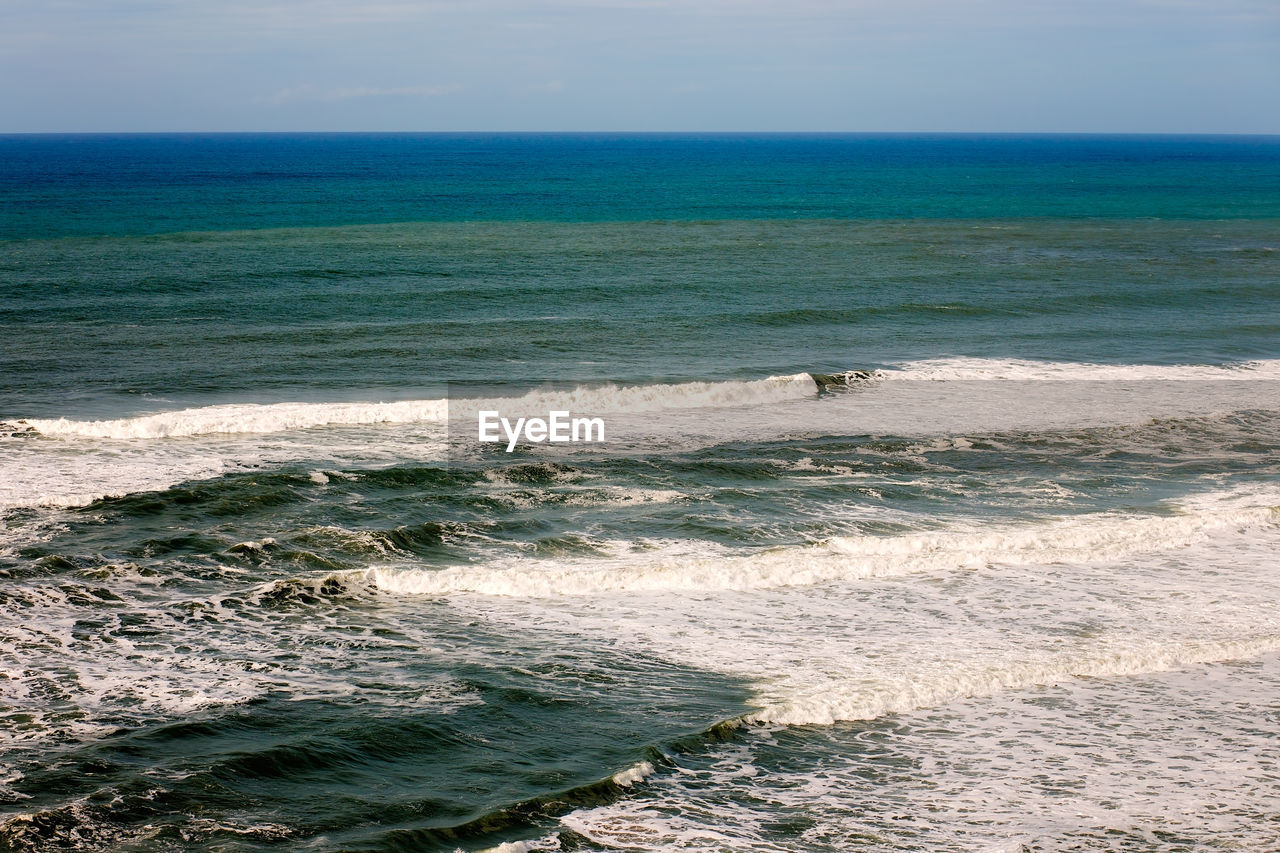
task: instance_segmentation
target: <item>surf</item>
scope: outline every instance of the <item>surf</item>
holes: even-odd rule
[[[971,570],[994,564],[1019,565],[1119,560],[1132,555],[1181,548],[1205,540],[1216,531],[1273,528],[1280,520],[1280,494],[1253,498],[1226,493],[1201,497],[1167,508],[1168,515],[1142,515],[1118,512],[1089,513],[1031,523],[971,525],[949,530],[922,530],[896,535],[834,536],[814,545],[771,548],[758,553],[724,552],[709,556],[706,545],[672,544],[660,556],[643,559],[600,559],[583,562],[551,561],[537,565],[515,564],[428,569],[376,566],[362,572],[381,591],[403,595],[444,596],[467,594],[520,598],[550,598],[625,593],[747,591]]]

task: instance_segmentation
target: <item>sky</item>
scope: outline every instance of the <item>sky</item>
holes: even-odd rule
[[[688,131],[1280,133],[1280,0],[413,0],[0,0],[0,132],[307,131]]]

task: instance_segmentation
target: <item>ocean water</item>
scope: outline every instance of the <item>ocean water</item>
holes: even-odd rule
[[[1280,139],[1265,137],[458,135],[0,136],[0,850],[240,851],[283,850],[1261,851],[1280,848],[1280,570]],[[464,418],[489,405],[532,413],[564,407],[606,418],[611,439],[599,444],[485,446],[470,441]]]

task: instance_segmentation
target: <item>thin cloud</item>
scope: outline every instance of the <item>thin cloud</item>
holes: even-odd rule
[[[305,85],[283,89],[275,94],[256,99],[257,103],[281,104],[293,102],[307,102],[311,103],[343,101],[364,98],[397,97],[430,98],[452,94],[461,88],[455,85],[415,86],[393,87],[343,87],[323,89],[305,83]]]
[[[516,88],[516,92],[531,94],[553,94],[561,92],[566,89],[566,83],[562,80],[553,80],[542,83],[534,83]]]

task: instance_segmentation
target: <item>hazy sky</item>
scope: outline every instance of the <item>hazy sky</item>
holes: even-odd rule
[[[1280,0],[524,0],[257,0],[0,0],[0,132],[219,130],[688,130],[1194,132],[1280,132]]]

